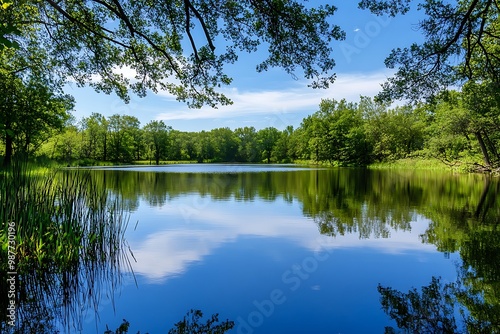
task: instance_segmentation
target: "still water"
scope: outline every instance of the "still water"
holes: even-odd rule
[[[498,221],[500,209],[497,197],[499,186],[497,180],[481,176],[431,172],[312,168],[283,165],[182,165],[92,169],[91,176],[112,195],[122,198],[126,212],[130,213],[125,239],[130,252],[131,268],[122,269],[123,278],[112,294],[103,294],[96,308],[82,312],[81,333],[103,333],[107,327],[115,330],[124,318],[131,323],[130,333],[165,333],[191,309],[201,309],[206,317],[218,312],[220,320],[234,320],[234,328],[228,333],[383,333],[385,326],[398,326],[382,309],[378,284],[404,292],[428,285],[433,277],[440,277],[443,284],[456,282],[459,271],[466,268],[469,287],[486,291],[482,298],[491,306],[494,314],[499,310],[500,236]]]

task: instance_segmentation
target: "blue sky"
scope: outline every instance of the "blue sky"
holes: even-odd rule
[[[228,127],[232,129],[247,126],[254,126],[257,130],[271,126],[282,129],[289,125],[298,127],[303,118],[317,111],[321,99],[332,98],[357,102],[360,95],[373,96],[380,90],[380,86],[392,72],[385,68],[384,60],[393,48],[408,46],[412,43],[421,41],[422,37],[416,26],[422,14],[416,11],[396,18],[378,17],[357,8],[357,1],[352,0],[336,3],[338,10],[331,22],[340,25],[347,35],[346,40],[334,42],[332,56],[336,62],[337,81],[328,89],[320,90],[307,87],[308,82],[301,77],[302,72],[297,72],[298,79],[293,78],[277,67],[261,74],[255,71],[259,54],[241,54],[238,62],[227,66],[227,73],[233,77],[233,84],[220,90],[233,100],[233,105],[216,108],[205,107],[201,109],[189,109],[185,104],[178,102],[167,93],[149,94],[144,98],[132,97],[130,103],[126,104],[115,95],[108,95],[96,92],[90,88],[78,88],[74,85],[68,85],[65,91],[76,98],[76,106],[73,114],[78,121],[94,112],[98,112],[108,117],[114,114],[124,114],[136,116],[141,122],[142,126],[151,120],[162,120],[176,130],[187,131],[209,130],[220,127]]]

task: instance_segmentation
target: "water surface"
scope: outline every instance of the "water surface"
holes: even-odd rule
[[[112,194],[122,196],[127,210],[131,212],[129,227],[125,236],[134,257],[132,265],[134,274],[128,273],[112,298],[103,297],[98,308],[98,320],[93,311],[87,311],[81,328],[83,333],[103,332],[107,326],[115,329],[126,318],[131,324],[131,332],[165,333],[191,309],[200,309],[207,315],[219,312],[219,318],[236,321],[232,333],[382,333],[385,326],[397,326],[382,310],[377,288],[379,284],[403,291],[429,284],[433,276],[441,277],[443,282],[454,282],[461,267],[471,268],[479,279],[494,270],[493,279],[498,279],[498,256],[486,259],[483,253],[475,251],[483,237],[498,240],[498,182],[482,176],[430,172],[311,168],[283,165],[270,166],[256,165],[197,164],[154,167],[117,167],[92,170],[92,177]],[[489,246],[498,251],[498,241]]]

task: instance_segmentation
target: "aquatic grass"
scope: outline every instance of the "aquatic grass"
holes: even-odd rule
[[[17,300],[19,320],[16,329],[10,329],[17,333],[32,332],[30,318],[59,319],[70,333],[70,324],[78,326],[81,316],[83,305],[97,307],[103,290],[108,286],[111,292],[120,283],[121,271],[124,267],[130,268],[130,263],[125,252],[125,241],[123,236],[128,222],[128,216],[125,212],[120,197],[111,195],[93,181],[89,171],[73,170],[33,170],[24,163],[0,172],[0,239],[2,243],[2,266],[6,265],[7,251],[6,252],[8,222],[14,222],[16,226],[15,234],[17,258],[18,286]],[[1,319],[3,329],[9,329],[4,326],[6,314]],[[49,321],[39,320],[50,328]],[[5,299],[7,294],[3,293],[0,299]],[[47,310],[51,310],[52,314],[47,314]]]

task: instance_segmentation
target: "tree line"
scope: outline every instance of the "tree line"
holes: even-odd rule
[[[385,162],[408,158],[436,158],[449,165],[461,165],[472,169],[491,170],[500,166],[500,104],[492,97],[479,103],[477,94],[481,87],[476,87],[471,91],[448,91],[442,94],[431,103],[391,107],[387,104],[362,96],[358,102],[329,99],[322,100],[317,111],[303,119],[299,127],[288,126],[283,130],[269,127],[257,130],[253,127],[242,127],[234,129],[223,127],[207,131],[191,132],[178,131],[160,120],[153,120],[144,125],[134,116],[117,114],[107,117],[95,112],[79,121],[65,122],[42,146],[38,140],[47,139],[45,127],[40,129],[40,138],[27,147],[27,151],[66,163],[77,161],[89,164],[101,161],[124,163],[145,160],[155,164],[165,161],[283,163],[301,160],[340,166],[363,166],[378,162]],[[21,135],[13,142],[16,148],[24,149],[26,135]]]
[[[454,4],[433,0],[411,1],[361,0],[357,6],[378,15],[405,15],[415,4],[425,17],[417,24],[425,40],[407,47],[396,47],[384,62],[397,72],[384,83],[376,103],[324,100],[317,112],[306,118],[298,128],[285,130],[219,129],[186,135],[158,122],[141,128],[136,119],[115,115],[106,119],[104,130],[89,124],[74,126],[64,111],[70,110],[74,101],[63,93],[64,84],[70,80],[80,86],[88,85],[100,92],[116,94],[125,101],[129,101],[129,90],[143,97],[148,92],[166,91],[192,107],[224,105],[232,102],[217,90],[232,83],[223,66],[237,61],[239,51],[255,52],[259,47],[267,47],[267,58],[256,67],[257,72],[278,66],[294,76],[300,68],[313,88],[327,87],[335,78],[332,42],[342,40],[347,36],[341,27],[330,22],[338,8],[328,5],[311,8],[300,1],[270,0],[264,7],[260,1],[185,1],[174,6],[169,3],[160,6],[134,1],[16,1],[0,0],[0,137],[3,144],[3,165],[9,165],[13,155],[28,156],[41,153],[60,160],[83,159],[125,162],[141,159],[162,160],[231,161],[274,162],[304,159],[341,165],[360,165],[423,154],[436,157],[448,164],[459,164],[486,171],[498,170],[500,159],[498,144],[500,92],[499,5],[489,0],[469,0]],[[407,99],[413,106],[389,109],[384,103]],[[130,68],[137,75],[130,81],[116,69]],[[52,152],[42,143],[62,128],[65,134],[50,140]],[[221,36],[225,41],[225,48],[216,48],[215,42]],[[71,138],[79,136],[81,142],[71,146]],[[91,131],[99,131],[99,137],[88,137]],[[205,38],[193,39],[195,31]],[[451,87],[458,87],[460,92],[447,91]]]

